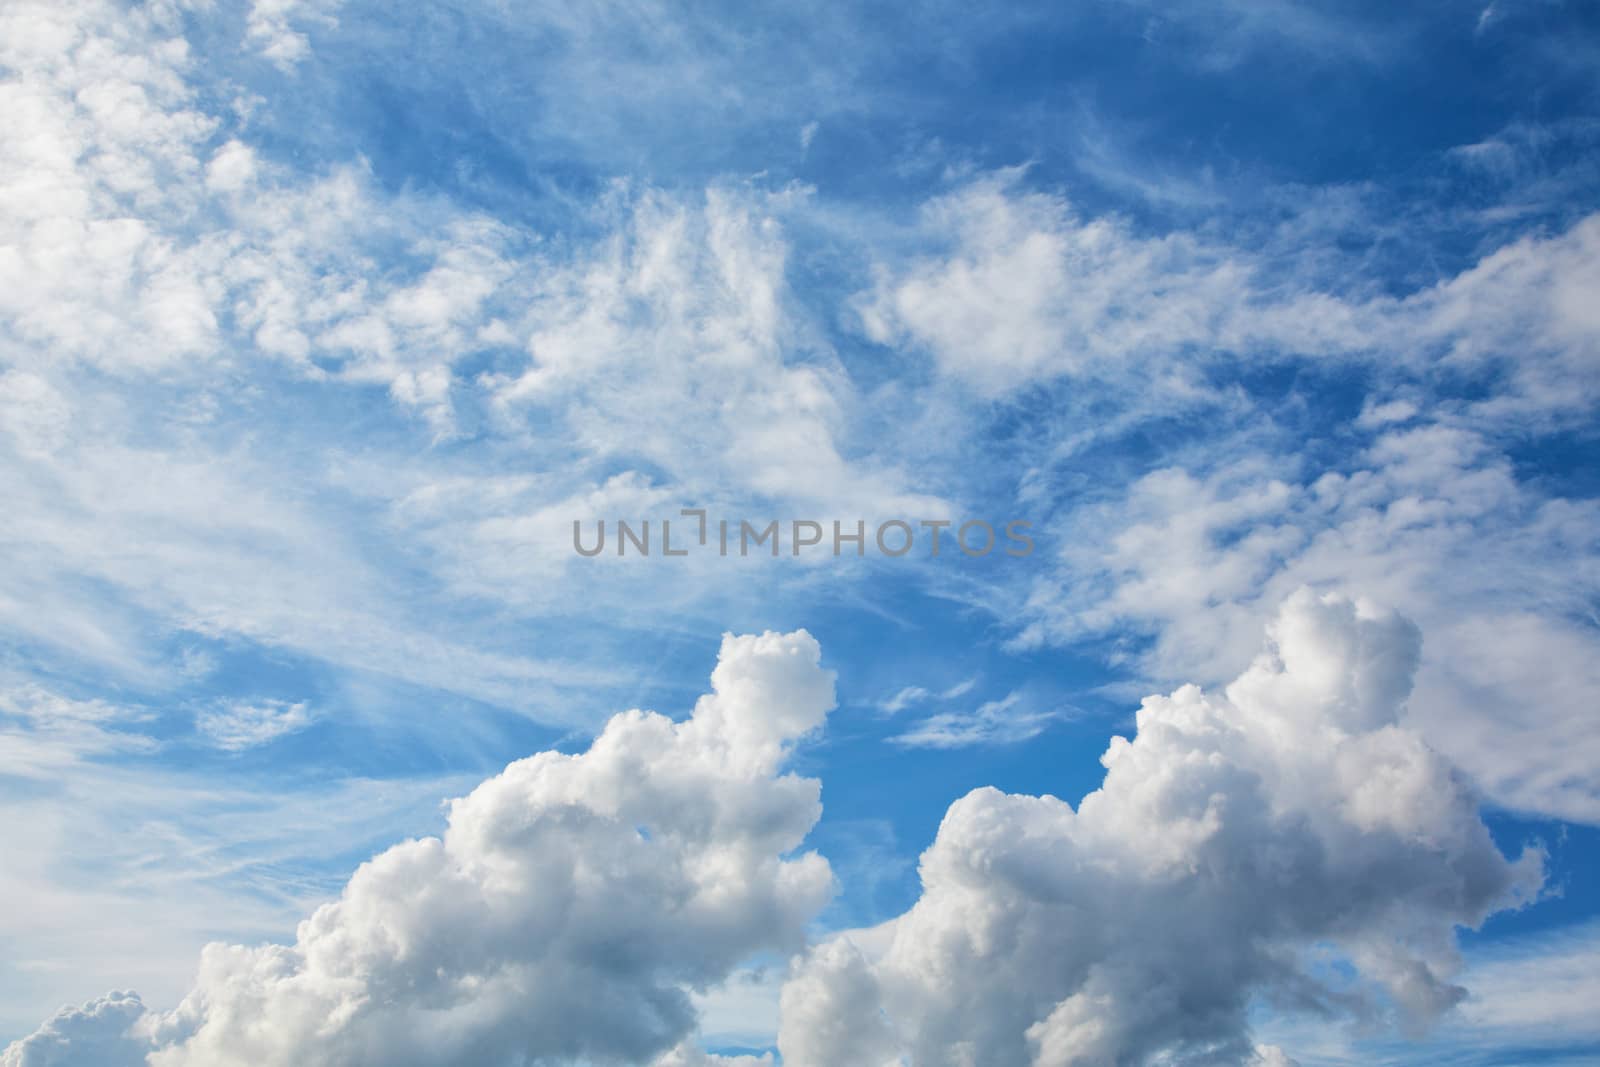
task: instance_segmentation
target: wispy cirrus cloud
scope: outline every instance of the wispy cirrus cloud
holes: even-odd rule
[[[996,745],[1020,743],[1037,736],[1066,714],[1059,710],[1033,710],[1022,693],[1013,692],[1001,698],[983,702],[970,711],[941,711],[923,718],[906,730],[891,737],[892,742],[903,747],[951,749],[977,745]]]
[[[878,704],[878,708],[886,715],[895,715],[912,707],[931,702],[949,701],[958,699],[968,694],[977,686],[979,679],[975,677],[957,683],[936,693],[920,686],[908,686],[901,689],[891,696]]]

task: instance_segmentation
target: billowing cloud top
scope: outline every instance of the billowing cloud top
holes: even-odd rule
[[[683,723],[643,710],[616,715],[583,755],[546,752],[515,763],[452,805],[445,835],[400,843],[359,868],[341,895],[301,924],[293,945],[207,947],[195,988],[174,1013],[144,1017],[129,1046],[148,1039],[152,1067],[498,1064],[560,1061],[639,1062],[677,1043],[695,1024],[689,993],[719,981],[753,951],[798,949],[805,924],[834,892],[829,864],[814,853],[791,856],[820,814],[819,782],[779,772],[790,744],[821,726],[834,701],[833,675],[819,666],[820,648],[806,632],[725,638],[709,693]],[[106,1030],[108,1017],[127,1018],[123,997],[59,1018],[0,1057],[5,1067],[84,1062],[81,1042],[51,1035]]]
[[[1103,758],[1105,782],[1075,809],[1061,800],[978,789],[953,805],[921,863],[922,895],[910,912],[879,930],[839,937],[814,951],[784,993],[781,1047],[787,1067],[915,1063],[920,1067],[1064,1067],[1140,1063],[1240,1063],[1279,1054],[1250,1044],[1247,1012],[1257,996],[1286,1007],[1426,1024],[1463,997],[1452,930],[1535,894],[1543,876],[1538,852],[1511,863],[1495,848],[1472,795],[1450,767],[1397,721],[1417,660],[1420,638],[1411,623],[1345,599],[1302,592],[1288,600],[1271,629],[1268,649],[1221,695],[1190,686],[1142,702],[1134,739],[1114,738]]]
[[[1283,605],[1262,655],[1221,695],[1190,686],[1143,701],[1134,739],[1114,738],[1104,757],[1105,783],[1079,804],[982,788],[953,804],[921,865],[922,898],[885,928],[834,935],[803,958],[783,991],[780,1049],[787,1066],[1041,1067],[1152,1062],[1287,1062],[1280,1051],[1251,1044],[1247,1016],[1253,1001],[1423,1027],[1462,999],[1453,929],[1532,898],[1543,880],[1538,851],[1511,862],[1494,846],[1472,793],[1447,763],[1397,722],[1421,649],[1413,624],[1344,598],[1300,592]],[[583,755],[546,752],[517,762],[452,805],[446,834],[397,845],[358,869],[340,897],[302,923],[293,946],[208,946],[195,988],[175,1012],[144,1015],[126,993],[63,1014],[0,1056],[2,1067],[84,1064],[82,1049],[160,1067],[457,1064],[716,1062],[684,1041],[696,1024],[688,992],[714,986],[757,950],[793,949],[834,888],[828,862],[813,853],[793,855],[820,814],[819,782],[780,772],[791,744],[822,726],[835,694],[815,640],[800,632],[724,638],[711,690],[683,723],[641,710],[616,715]]]

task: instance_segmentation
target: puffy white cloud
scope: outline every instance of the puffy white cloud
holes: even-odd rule
[[[144,1007],[137,995],[129,992],[113,992],[77,1008],[64,1008],[32,1034],[12,1044],[0,1054],[0,1067],[129,1067],[145,1067],[144,1045],[129,1032],[144,1014]]]
[[[902,1061],[890,1022],[885,1018],[879,984],[866,960],[847,937],[838,937],[811,950],[802,968],[785,983],[780,1002],[781,1012],[780,1049],[786,1064],[814,1064],[848,1062],[866,1067],[899,1067]]]
[[[792,743],[819,728],[834,702],[833,675],[819,666],[820,648],[806,632],[725,637],[711,687],[685,722],[638,710],[617,715],[582,755],[548,752],[517,762],[451,805],[446,833],[397,845],[360,867],[339,897],[301,923],[293,945],[210,945],[202,955],[197,985],[175,1012],[142,1020],[153,1067],[474,1063],[505,1064],[547,1060],[644,1061],[675,1047],[696,1024],[691,995],[722,981],[753,951],[798,949],[805,924],[834,892],[830,868],[816,853],[792,855],[820,814],[819,783],[781,772]]]
[[[923,1067],[1047,1067],[1119,1063],[1286,1062],[1280,1049],[1254,1049],[1246,1019],[1252,1002],[1421,1027],[1461,1001],[1454,927],[1476,925],[1495,910],[1530,900],[1542,882],[1541,854],[1506,860],[1478,816],[1475,795],[1448,763],[1397,722],[1417,663],[1420,636],[1410,622],[1350,600],[1303,591],[1285,602],[1263,654],[1221,694],[1191,686],[1143,701],[1133,739],[1114,738],[1104,757],[1105,783],[1078,804],[981,788],[953,804],[921,862],[922,896],[908,912],[863,940],[867,953],[842,938],[813,953],[786,990],[780,1046],[788,1067],[894,1063],[900,1055]]]

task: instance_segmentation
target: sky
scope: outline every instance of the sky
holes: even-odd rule
[[[411,6],[347,0],[3,0],[0,25],[0,1067],[590,1067],[998,1067],[1600,1064],[1600,301],[1600,11],[1579,0],[1339,4],[1298,0],[1091,0],[1059,5],[463,0]]]

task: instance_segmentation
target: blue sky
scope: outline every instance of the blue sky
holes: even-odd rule
[[[1558,0],[1410,5],[1111,0],[1071,6],[453,3],[403,11],[361,0],[15,1],[0,12],[0,527],[0,1021],[0,1066],[61,1062],[70,1037],[99,1064],[358,1063],[707,1063],[892,1064],[1598,1062],[1600,747],[1600,487],[1593,470],[1600,382],[1600,22],[1591,6]],[[683,507],[748,520],[1030,522],[1032,555],[850,556],[579,558],[572,522],[682,519]],[[491,932],[443,904],[510,884],[527,905]],[[598,879],[561,908],[554,869]]]

